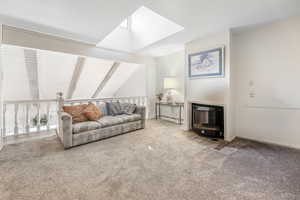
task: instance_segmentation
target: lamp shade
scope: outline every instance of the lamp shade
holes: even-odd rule
[[[177,82],[176,78],[170,77],[166,78],[164,78],[164,89],[175,89],[177,86]]]

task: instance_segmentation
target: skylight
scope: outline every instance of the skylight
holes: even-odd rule
[[[177,24],[147,8],[143,6],[138,9],[130,16],[128,17],[115,29],[100,42],[97,45],[97,46],[129,52],[133,52],[144,48],[156,42],[172,35],[184,29],[183,27]]]
[[[128,19],[128,18],[124,20],[120,25],[121,29],[122,28],[128,29],[129,28]]]

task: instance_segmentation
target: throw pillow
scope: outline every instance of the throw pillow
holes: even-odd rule
[[[107,106],[105,102],[100,102],[102,103],[97,104],[97,108],[100,110],[101,114],[101,116],[105,116],[108,115]]]
[[[107,103],[107,108],[109,115],[113,115],[112,116],[123,114],[121,106],[119,102],[112,102],[108,103],[107,101],[106,105]]]
[[[85,116],[86,117],[91,121],[95,121],[100,119],[102,115],[100,111],[95,104],[91,103],[89,103],[87,107],[84,109],[83,113]]]
[[[66,112],[72,116],[72,123],[74,124],[76,123],[88,121],[88,119],[83,113],[84,109],[89,105],[86,104],[79,104],[81,105],[69,106],[63,106],[64,113],[65,112]]]
[[[123,113],[130,115],[133,114],[136,109],[136,104],[126,103],[122,103],[121,106]]]

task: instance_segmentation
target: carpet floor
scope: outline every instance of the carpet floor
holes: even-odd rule
[[[7,146],[0,152],[0,200],[7,200],[121,200],[125,199],[134,200],[283,200],[293,200],[300,199],[300,151],[238,139],[228,144],[223,141],[215,141],[199,136],[192,132],[183,132],[179,126],[167,122],[155,121],[148,121],[146,129],[138,131],[77,147],[64,151],[60,143],[55,136]]]

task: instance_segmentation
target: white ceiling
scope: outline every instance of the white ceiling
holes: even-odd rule
[[[262,23],[300,14],[300,0],[171,0],[97,0],[91,0],[87,1],[79,0],[51,0],[46,1],[34,0],[1,0],[0,7],[0,21],[5,24],[72,39],[82,41],[89,43],[96,44],[112,31],[128,16],[141,6],[145,6],[162,16],[184,27],[184,31],[178,33],[138,51],[138,53],[155,56],[165,55],[184,48],[183,45],[187,42],[212,32],[220,31],[225,29],[253,24]]]

